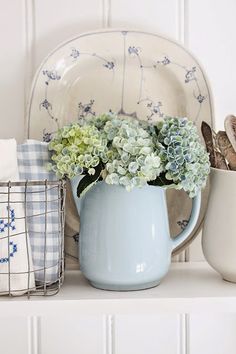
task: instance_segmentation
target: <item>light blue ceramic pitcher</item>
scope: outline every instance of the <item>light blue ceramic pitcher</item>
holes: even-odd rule
[[[76,191],[78,183],[78,177],[71,181],[73,192],[81,220],[81,226],[79,238],[79,247],[80,251],[79,258],[82,272],[94,287],[110,290],[136,290],[149,288],[158,285],[169,269],[172,251],[182,243],[190,234],[196,225],[200,211],[201,197],[201,192],[193,199],[192,212],[188,225],[174,240],[170,237],[165,187],[147,186],[140,188],[136,188],[129,192],[122,186],[109,185],[104,182],[99,182],[88,191],[80,201],[76,195]]]

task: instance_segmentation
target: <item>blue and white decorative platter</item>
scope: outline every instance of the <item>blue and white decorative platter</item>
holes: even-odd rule
[[[155,34],[130,30],[108,29],[83,34],[58,46],[43,62],[37,72],[34,80],[29,101],[28,122],[28,137],[48,141],[56,130],[67,123],[77,121],[80,117],[91,116],[110,111],[144,120],[155,121],[166,116],[185,116],[192,120],[200,128],[202,119],[212,125],[213,121],[213,114],[210,91],[204,72],[194,57],[184,48],[174,41]],[[183,192],[169,191],[168,198],[171,233],[176,236],[186,224],[191,210],[191,201]],[[208,187],[203,192],[202,211],[197,225],[193,233],[181,249],[176,251],[177,254],[190,243],[198,232],[205,213]]]

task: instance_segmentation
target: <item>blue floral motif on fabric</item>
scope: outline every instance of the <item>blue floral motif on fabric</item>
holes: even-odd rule
[[[4,219],[0,219],[0,233],[2,233],[6,230],[4,229],[10,229],[13,231],[17,230],[16,229],[15,222],[15,210],[12,208],[7,206],[6,208],[9,213],[9,222],[8,222]],[[10,241],[9,244],[9,248],[7,251],[9,255],[8,257],[4,257],[0,258],[0,264],[7,263],[9,262],[10,257],[14,257],[14,253],[18,252],[17,251],[17,244],[16,244],[12,241]]]
[[[12,230],[12,231],[16,230],[15,221],[15,213],[14,209],[10,207],[10,209],[8,206],[6,207],[7,211],[10,211],[9,220],[9,224],[6,220],[0,219],[0,233],[2,233],[6,230],[4,229],[8,229],[8,228]]]
[[[14,257],[14,253],[18,252],[17,251],[17,244],[16,244],[12,241],[10,241],[9,244],[10,248],[9,257],[4,257],[0,258],[0,264],[4,263],[8,263],[10,258],[10,257]]]

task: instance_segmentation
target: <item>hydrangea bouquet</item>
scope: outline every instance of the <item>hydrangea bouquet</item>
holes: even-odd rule
[[[209,157],[202,144],[195,125],[186,118],[167,117],[157,123],[153,123],[142,121],[128,117],[118,117],[113,114],[103,114],[103,115],[82,120],[76,123],[64,127],[58,131],[49,145],[49,149],[52,150],[52,162],[48,168],[55,171],[59,178],[65,177],[72,178],[77,175],[82,175],[78,188],[78,197],[99,180],[104,180],[107,184],[122,185],[129,191],[136,187],[141,187],[147,184],[151,185],[164,186],[185,190],[193,198],[200,189],[204,187],[210,170]]]

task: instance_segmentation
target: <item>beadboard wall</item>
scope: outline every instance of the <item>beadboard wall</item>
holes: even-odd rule
[[[235,98],[236,76],[235,66],[236,58],[236,47],[235,22],[236,0],[102,0],[0,0],[0,36],[1,40],[0,69],[0,90],[1,138],[16,137],[20,143],[24,138],[26,130],[26,122],[27,100],[34,73],[45,55],[61,42],[82,32],[105,27],[127,27],[160,33],[178,40],[193,52],[203,65],[210,80],[215,105],[215,125],[217,129],[223,127],[223,119],[227,114],[236,112],[236,102]],[[203,260],[200,243],[200,237],[198,237],[189,250],[174,260]]]
[[[0,0],[0,86],[1,138],[16,137],[19,143],[24,140],[26,129],[27,98],[33,76],[43,57],[59,43],[84,31],[107,27],[127,27],[160,33],[178,40],[193,52],[203,65],[211,83],[215,109],[215,125],[217,129],[222,128],[224,117],[230,113],[236,113],[235,89],[236,85],[236,35],[235,26],[236,0]],[[79,305],[80,297],[63,303],[58,300],[57,296],[46,303],[40,298],[38,302],[25,299],[9,301],[5,300],[1,302],[0,349],[9,354],[62,354],[66,353],[99,354],[209,354],[236,354],[236,339],[235,335],[236,317],[235,313],[208,313],[208,305],[202,311],[202,295],[196,299],[195,291],[199,289],[199,284],[191,281],[191,279],[203,279],[202,294],[207,293],[212,284],[203,271],[195,273],[190,271],[186,277],[186,286],[194,292],[193,298],[189,300],[183,296],[183,302],[196,307],[196,311],[189,314],[188,309],[170,313],[170,305],[164,299],[161,313],[147,301],[147,305],[137,306],[137,311],[143,308],[143,314],[130,314],[128,305],[126,313],[114,315],[112,311],[100,314],[86,313],[91,307],[91,300]],[[185,254],[180,255],[176,260],[202,260],[202,256],[199,237]],[[96,297],[91,289],[96,309],[100,310],[101,304],[112,305],[115,313],[117,309],[117,301],[111,302]],[[169,295],[171,304],[181,287],[178,281],[183,276],[182,269],[179,278],[174,275],[173,292]],[[235,303],[234,297],[224,299],[230,306]],[[214,307],[216,311],[221,301],[216,298]],[[216,284],[221,290],[221,280],[216,276]],[[44,309],[44,313],[37,313],[38,308]],[[185,264],[175,264],[172,266],[185,266]],[[146,306],[150,309],[146,315]],[[176,303],[182,301],[178,297]],[[208,304],[212,302],[210,297]]]

